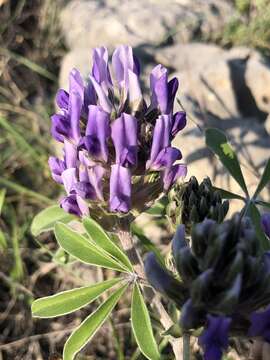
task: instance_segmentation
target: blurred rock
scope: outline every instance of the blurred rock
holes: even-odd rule
[[[206,38],[215,33],[220,32],[226,21],[233,13],[233,6],[226,1],[218,0],[138,0],[134,1],[126,0],[72,0],[63,10],[61,16],[61,24],[67,45],[72,49],[79,47],[89,48],[104,45],[110,48],[122,43],[127,43],[133,46],[139,46],[145,44],[157,45],[170,39],[172,35],[175,35],[176,41],[186,42],[191,40],[194,36],[199,34]]]
[[[259,108],[263,111],[269,113],[270,111],[270,64],[265,62],[262,56],[258,53],[254,53],[250,58],[248,62],[245,77],[247,84],[251,91],[254,97]]]
[[[201,128],[209,126],[219,128],[225,132],[239,159],[247,186],[252,196],[258,183],[258,178],[261,174],[270,155],[270,144],[269,137],[263,125],[259,124],[255,119],[232,118],[225,121],[214,117],[208,117],[208,121],[204,123],[202,119],[199,124]],[[206,146],[204,136],[201,130],[189,119],[187,127],[175,138],[175,145],[180,148],[183,155],[183,158],[188,165],[188,178],[193,175],[200,180],[209,175],[215,186],[223,188],[238,194],[244,194],[239,186],[219,161]],[[265,200],[269,198],[269,190],[263,193]],[[236,201],[233,209],[236,210],[239,205],[239,201]]]
[[[250,49],[243,47],[237,47],[230,50],[225,50],[215,45],[198,43],[192,43],[188,44],[179,44],[161,49],[155,53],[155,57],[156,61],[177,71],[174,75],[179,77],[181,85],[181,90],[180,94],[185,106],[190,101],[197,104],[205,114],[213,114],[223,119],[227,119],[233,117],[255,117],[261,122],[265,121],[267,114],[257,105],[255,97],[246,83],[245,75],[250,56],[255,56],[256,52]]]

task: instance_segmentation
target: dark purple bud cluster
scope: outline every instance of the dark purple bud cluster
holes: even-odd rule
[[[113,212],[128,213],[137,201],[137,195],[141,192],[148,193],[146,199],[139,197],[140,202],[154,199],[163,191],[168,191],[177,179],[186,175],[186,165],[177,162],[182,158],[182,153],[171,145],[173,138],[186,125],[186,114],[182,112],[173,113],[173,105],[178,86],[178,80],[174,78],[168,82],[168,70],[161,65],[157,65],[150,74],[151,103],[147,105],[143,97],[139,81],[140,66],[130,46],[119,46],[112,55],[112,76],[109,66],[107,49],[103,47],[94,49],[92,71],[86,84],[76,69],[71,70],[69,81],[69,92],[62,89],[57,92],[56,101],[60,109],[59,113],[52,116],[52,136],[63,145],[63,159],[51,157],[49,161],[53,179],[64,186],[67,196],[60,202],[63,209],[78,216],[87,215],[96,207]]]
[[[198,340],[204,350],[206,360],[220,360],[223,352],[228,347],[228,339],[229,335],[259,336],[270,343],[270,307],[264,311],[259,310],[267,307],[270,303],[270,252],[261,253],[258,238],[249,217],[242,218],[237,213],[232,218],[220,224],[213,220],[207,219],[200,223],[193,225],[191,233],[191,239],[188,240],[184,225],[180,225],[177,230],[172,242],[172,253],[177,275],[176,277],[161,266],[153,255],[149,254],[145,263],[147,277],[152,286],[172,299],[181,310],[180,326],[185,330],[191,330],[204,327],[204,332]],[[182,287],[182,292],[176,289]]]

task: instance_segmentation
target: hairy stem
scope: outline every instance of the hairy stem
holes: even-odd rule
[[[143,262],[140,255],[137,250],[130,232],[126,230],[120,230],[118,233],[119,238],[124,251],[126,252],[136,272],[139,277],[145,280],[145,275],[144,271]],[[174,324],[161,302],[157,293],[151,288],[145,286],[144,290],[144,294],[151,306],[157,313],[160,318],[160,321],[165,330],[166,330]],[[176,339],[171,337],[170,339],[170,343],[173,349],[174,354],[176,360],[182,360],[182,343],[180,339]]]

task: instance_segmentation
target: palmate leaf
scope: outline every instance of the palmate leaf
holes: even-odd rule
[[[100,283],[84,287],[74,289],[62,292],[51,296],[45,297],[35,300],[32,304],[32,313],[34,317],[48,318],[65,315],[72,312],[77,310],[89,304],[99,297],[103,293],[122,280],[121,278],[116,278],[114,279],[108,280]]]
[[[53,205],[43,210],[35,216],[31,225],[31,233],[35,236],[37,236],[43,232],[50,231],[52,231],[56,222],[60,221],[63,223],[68,223],[74,219],[76,217],[72,215],[67,213],[58,205]]]
[[[127,270],[132,272],[133,270],[132,264],[124,252],[112,241],[108,235],[99,224],[92,219],[90,218],[84,218],[83,220],[83,224],[89,236],[93,241],[96,245],[100,247],[115,258],[116,259],[121,262],[121,263]]]
[[[100,249],[88,239],[77,232],[73,230],[68,226],[62,223],[58,222],[55,226],[55,230],[54,230],[56,238],[59,244],[65,251],[79,260],[85,263],[89,264],[103,267],[111,269],[122,272],[127,272],[126,268],[124,267],[115,260]]]
[[[221,131],[215,128],[208,128],[205,132],[206,141],[206,145],[217,155],[222,163],[232,176],[237,182],[245,193],[248,194],[248,190],[240,167],[238,159],[236,154],[233,150],[228,142],[225,134]]]
[[[124,293],[128,286],[126,283],[117,290],[106,300],[97,308],[97,310],[90,314],[81,324],[70,336],[67,341],[64,347],[63,356],[63,360],[73,360],[76,354],[87,344],[102,325],[106,320]]]
[[[261,178],[257,188],[254,194],[254,198],[256,198],[258,195],[269,182],[270,180],[270,158],[267,162],[266,167],[265,165],[264,171]]]
[[[229,199],[227,200],[234,199],[238,199],[244,201],[245,201],[245,198],[244,197],[224,189],[216,187],[213,187],[213,191],[214,190],[218,191],[223,199]]]
[[[154,337],[152,328],[149,314],[142,295],[140,291],[139,286],[135,283],[133,291],[131,311],[131,321],[132,327],[136,341],[141,351],[148,359],[153,360],[159,360],[160,356],[156,342]]]

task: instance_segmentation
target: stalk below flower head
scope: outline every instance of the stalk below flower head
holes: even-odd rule
[[[112,56],[113,78],[109,69],[108,52],[104,46],[93,50],[93,67],[86,84],[77,70],[73,69],[69,76],[69,92],[62,89],[57,92],[56,101],[60,111],[52,116],[51,134],[55,139],[63,144],[63,158],[50,157],[49,164],[53,179],[64,186],[67,194],[61,201],[61,205],[64,210],[79,216],[88,215],[91,210],[97,208],[112,212],[126,213],[144,203],[155,200],[164,191],[168,191],[178,178],[185,177],[187,170],[186,165],[178,162],[182,157],[181,151],[173,147],[171,143],[176,134],[186,126],[186,112],[173,113],[173,105],[179,81],[175,78],[168,82],[168,70],[161,65],[157,65],[150,74],[151,103],[148,107],[143,97],[139,81],[140,69],[138,62],[130,46],[118,46]]]

